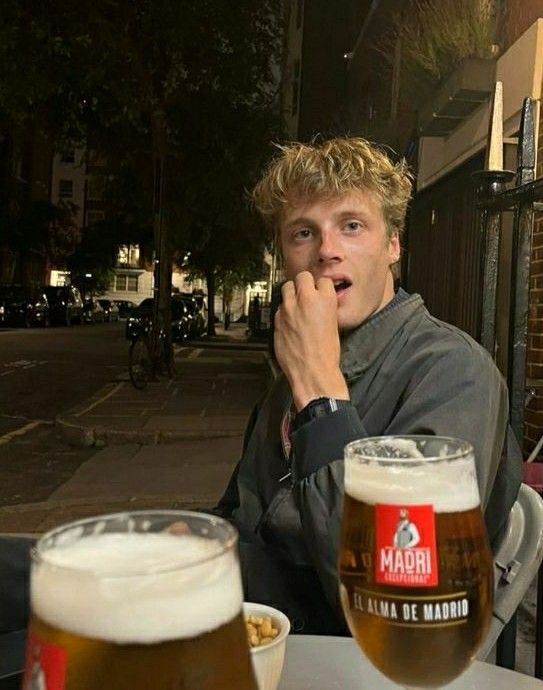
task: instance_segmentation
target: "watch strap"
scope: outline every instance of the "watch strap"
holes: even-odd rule
[[[293,430],[295,431],[308,422],[318,418],[330,415],[342,408],[351,404],[349,400],[339,400],[334,398],[324,397],[319,397],[311,401],[301,410],[296,415],[293,426]]]

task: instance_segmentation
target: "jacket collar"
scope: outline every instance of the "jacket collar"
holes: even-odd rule
[[[360,376],[367,370],[383,351],[409,318],[416,312],[425,309],[421,296],[417,294],[410,295],[400,288],[392,300],[382,309],[371,316],[356,329],[345,334],[341,340],[341,371],[348,381]]]

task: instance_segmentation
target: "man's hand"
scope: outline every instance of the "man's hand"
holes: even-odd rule
[[[337,299],[332,280],[323,277],[316,282],[310,272],[305,271],[298,274],[293,281],[286,282],[282,288],[282,303],[275,316],[275,326],[274,345],[277,359],[290,384],[296,408],[299,411],[315,398],[326,397],[348,400],[349,394],[346,382],[340,370],[340,344],[337,319]]]

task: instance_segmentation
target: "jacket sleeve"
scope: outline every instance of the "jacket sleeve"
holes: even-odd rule
[[[395,413],[382,430],[381,434],[426,434],[459,437],[471,442],[475,449],[478,478],[483,505],[487,505],[500,460],[507,420],[507,390],[499,373],[485,353],[475,350],[467,357],[463,347],[445,353],[426,357],[404,391]],[[347,442],[368,435],[355,407],[350,405],[327,416],[313,420],[300,428],[293,435],[293,485],[305,538],[314,566],[319,574],[329,601],[340,612],[337,581],[337,556],[340,532],[343,489],[343,448]]]
[[[240,464],[239,460],[234,469],[224,493],[217,505],[213,508],[211,512],[216,515],[225,519],[230,519],[234,510],[239,506],[240,502],[238,486],[237,482]],[[249,439],[256,423],[259,406],[255,405],[249,418],[246,428],[244,436],[242,455],[243,456]]]

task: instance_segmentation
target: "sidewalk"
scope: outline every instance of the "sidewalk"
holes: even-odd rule
[[[177,509],[211,508],[222,495],[240,454],[245,427],[253,405],[262,395],[273,376],[265,343],[248,343],[244,324],[233,324],[227,332],[217,328],[217,337],[176,349],[176,378],[151,384],[143,391],[138,391],[130,383],[126,372],[78,406],[57,417],[56,427],[67,443],[96,449],[91,458],[81,464],[71,478],[60,485],[45,501],[0,507],[0,532],[37,533],[76,518],[125,510],[172,508]]]
[[[71,445],[103,447],[107,445],[130,444],[153,445],[198,439],[205,440],[238,436],[243,432],[249,411],[246,401],[256,374],[234,364],[232,352],[254,353],[253,364],[267,362],[267,383],[273,376],[272,365],[268,357],[266,343],[248,343],[244,324],[233,324],[227,332],[218,327],[216,337],[196,342],[187,347],[176,348],[176,378],[148,384],[144,391],[137,391],[130,383],[127,371],[92,397],[57,417],[56,425],[64,438]]]

